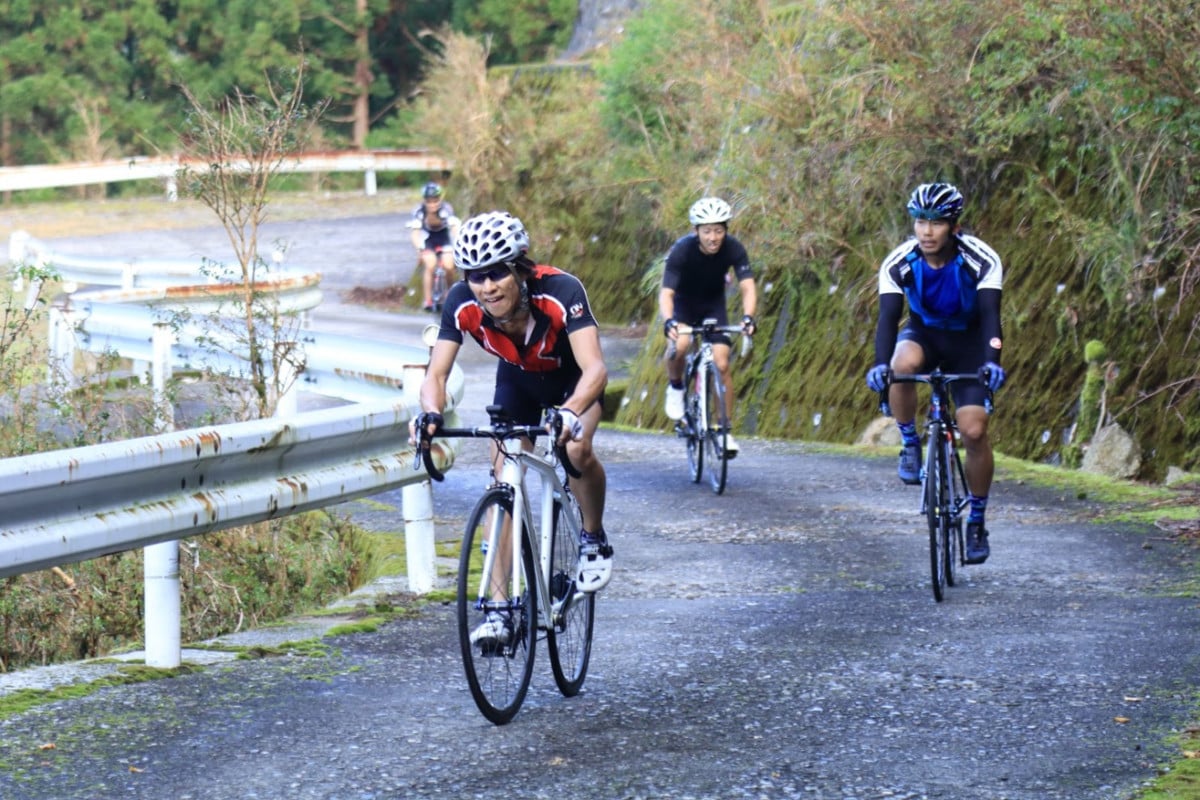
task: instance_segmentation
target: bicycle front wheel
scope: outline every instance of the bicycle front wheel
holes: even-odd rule
[[[712,490],[717,494],[722,494],[726,486],[728,459],[727,443],[728,421],[725,411],[725,387],[720,375],[715,368],[710,368],[707,373],[706,381],[707,425],[707,456],[709,460],[709,477]]]
[[[594,620],[595,594],[579,591],[573,577],[577,569],[579,554],[579,542],[575,531],[579,529],[578,508],[570,503],[555,502],[554,507],[549,587],[551,608],[546,611],[547,643],[552,671],[559,690],[566,697],[575,696],[581,689],[585,679],[589,662]],[[576,523],[573,527],[565,517],[569,514],[574,514]]]
[[[471,514],[463,537],[457,586],[457,617],[461,652],[468,685],[477,707],[494,724],[503,725],[514,717],[524,700],[531,680],[535,650],[537,609],[535,592],[530,588],[535,568],[527,530],[523,535],[518,595],[512,598],[511,543],[507,535],[512,525],[512,498],[504,489],[494,487],[484,494]]]
[[[936,425],[931,431],[927,445],[925,477],[925,502],[929,533],[931,580],[935,601],[943,601],[946,583],[947,543],[949,535],[948,518],[944,511],[948,489],[941,428]]]

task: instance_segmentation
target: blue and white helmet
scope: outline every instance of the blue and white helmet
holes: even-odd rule
[[[930,183],[920,185],[913,191],[907,204],[907,208],[911,216],[918,219],[933,220],[957,221],[962,212],[964,204],[963,196],[954,185],[946,183]]]
[[[468,271],[484,268],[501,263],[510,263],[529,251],[529,236],[521,221],[505,211],[493,211],[471,217],[462,225],[454,242],[453,253],[456,266],[461,270]]]
[[[689,211],[689,223],[694,226],[718,223],[727,223],[733,216],[732,207],[719,197],[706,197],[694,202]]]

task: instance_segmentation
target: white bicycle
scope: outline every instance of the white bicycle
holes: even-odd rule
[[[578,503],[558,471],[578,477],[563,448],[550,446],[558,437],[543,426],[519,425],[506,418],[500,406],[488,406],[491,425],[472,428],[440,428],[432,438],[486,438],[494,441],[503,458],[499,476],[485,489],[470,516],[462,540],[457,589],[457,614],[461,653],[471,695],[485,717],[499,726],[508,722],[517,714],[529,687],[539,631],[545,636],[553,675],[560,692],[568,698],[580,693],[589,665],[596,595],[579,590],[577,576],[582,523]],[[432,480],[444,479],[433,463],[425,430],[418,454]],[[552,408],[546,414],[552,430],[561,431],[561,420]],[[526,483],[529,472],[539,476],[540,490],[531,493]],[[483,625],[495,626],[492,636],[478,636]],[[524,444],[544,440],[540,449],[526,450]]]

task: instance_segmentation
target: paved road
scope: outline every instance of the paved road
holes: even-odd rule
[[[687,480],[680,442],[664,434],[605,431],[597,442],[610,475],[609,522],[619,570],[600,598],[592,668],[581,696],[559,697],[542,653],[527,703],[512,725],[497,729],[477,714],[461,674],[451,608],[436,605],[372,633],[333,637],[331,655],[228,662],[180,678],[107,689],[0,721],[0,798],[472,798],[485,796],[635,798],[949,798],[955,800],[1109,800],[1128,797],[1170,752],[1162,740],[1188,720],[1200,667],[1200,618],[1195,600],[1173,596],[1171,589],[1189,576],[1194,553],[1157,539],[1153,529],[1092,523],[1089,504],[999,477],[992,504],[993,556],[936,605],[927,584],[927,553],[915,490],[896,481],[893,457],[838,453],[796,443],[746,440],[721,498]],[[453,537],[487,478],[481,454],[467,454],[434,493],[440,535]],[[365,525],[398,526],[381,505],[400,506],[396,492],[344,507]]]

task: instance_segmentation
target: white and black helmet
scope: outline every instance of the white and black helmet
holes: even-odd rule
[[[707,197],[694,202],[689,211],[689,223],[694,226],[718,223],[727,223],[733,216],[732,208],[728,203],[718,197]]]
[[[504,211],[493,211],[470,217],[461,227],[454,242],[453,253],[456,266],[461,270],[468,271],[487,267],[500,263],[510,263],[529,252],[529,237],[525,228],[519,219]]]
[[[936,221],[943,220],[952,222],[957,221],[964,207],[964,197],[953,184],[939,183],[920,184],[912,193],[907,204],[907,209],[913,218]]]

